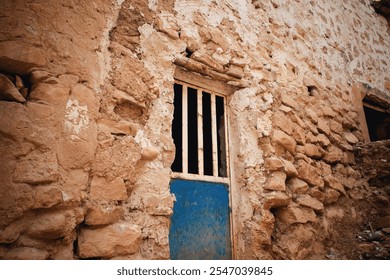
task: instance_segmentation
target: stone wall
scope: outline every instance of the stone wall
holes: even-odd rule
[[[80,1],[76,6],[71,0],[34,2],[21,1],[3,1],[0,13],[0,136],[1,169],[0,182],[0,257],[7,259],[75,259],[79,258],[166,259],[170,258],[168,235],[174,200],[168,188],[175,149],[171,135],[173,112],[173,84],[177,67],[205,75],[235,88],[235,93],[228,98],[231,129],[232,184],[234,257],[238,259],[270,259],[357,258],[349,250],[354,233],[371,213],[367,211],[365,195],[376,196],[367,185],[368,178],[357,169],[352,146],[363,139],[352,94],[352,84],[363,82],[388,94],[390,45],[387,21],[375,13],[368,1],[287,1],[283,0],[255,1],[222,0],[218,1],[183,0],[169,1]]]

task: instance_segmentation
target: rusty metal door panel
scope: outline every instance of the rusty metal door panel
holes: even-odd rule
[[[231,248],[228,185],[220,183],[214,183],[197,181],[177,180],[170,181],[171,192],[177,197],[174,206],[169,238],[170,244],[171,259],[194,259],[198,260],[211,259],[231,259]]]

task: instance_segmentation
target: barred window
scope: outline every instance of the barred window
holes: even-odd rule
[[[172,165],[172,169],[174,172],[190,179],[214,178],[214,181],[223,181],[216,178],[226,178],[230,175],[228,174],[227,127],[227,123],[226,96],[221,95],[202,88],[185,83],[177,80],[174,85],[174,118],[172,126],[172,135],[176,148],[175,160]]]

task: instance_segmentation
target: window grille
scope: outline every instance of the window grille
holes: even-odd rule
[[[174,85],[174,118],[172,126],[172,134],[176,148],[175,160],[172,165],[172,170],[175,176],[187,179],[195,179],[222,182],[226,182],[229,175],[228,161],[226,96],[195,86],[177,80]]]

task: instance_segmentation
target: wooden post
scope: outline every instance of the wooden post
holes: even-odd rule
[[[199,175],[204,175],[204,160],[203,133],[203,117],[202,96],[202,90],[198,89],[197,92],[197,117],[198,143],[198,167]]]
[[[183,168],[182,172],[185,174],[189,173],[188,172],[188,89],[187,85],[183,85],[182,100],[182,152],[182,162]]]
[[[213,176],[218,177],[218,154],[217,135],[217,130],[216,111],[216,98],[215,94],[211,94],[211,117],[212,147],[212,152],[213,172]]]

